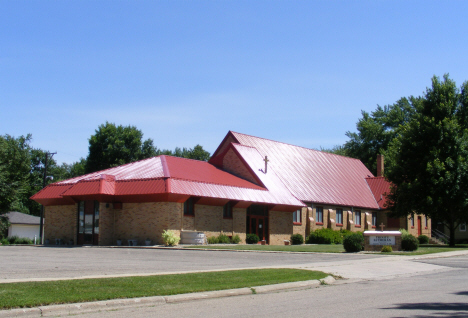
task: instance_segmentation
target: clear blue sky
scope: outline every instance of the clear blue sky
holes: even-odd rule
[[[392,104],[401,97],[423,94],[432,76],[447,73],[460,85],[468,79],[468,2],[462,1],[156,1],[34,1],[4,0],[0,2],[0,134],[20,135],[33,134],[33,147],[57,152],[56,161],[70,163],[88,155],[88,139],[99,125],[107,121],[137,127],[160,148],[191,147],[199,144],[212,153],[229,130],[312,148],[328,148],[346,141],[345,131],[353,130],[362,110],[371,111],[378,105]]]

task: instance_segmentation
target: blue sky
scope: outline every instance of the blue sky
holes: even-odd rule
[[[378,105],[392,104],[401,97],[423,94],[433,75],[441,76],[446,73],[460,85],[468,79],[467,2],[461,1],[140,1],[6,1],[0,2],[0,134],[20,135],[33,134],[33,147],[57,152],[56,161],[70,163],[88,155],[88,139],[99,125],[107,121],[137,127],[160,148],[191,147],[199,144],[212,153],[229,130],[312,148],[327,148],[346,142],[345,131],[354,131],[362,110],[371,111]]]

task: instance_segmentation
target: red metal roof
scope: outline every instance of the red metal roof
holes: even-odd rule
[[[295,198],[286,189],[285,194],[280,194],[228,173],[207,162],[168,156],[162,156],[156,157],[109,169],[52,184],[30,198],[46,206],[53,197],[53,204],[64,204],[84,199],[111,200],[127,202],[143,202],[147,200],[155,200],[164,199],[184,202],[187,196],[195,196],[207,198],[244,201],[267,204],[280,205],[292,210],[304,204]],[[256,151],[257,160],[261,161],[261,157]]]
[[[387,207],[386,205],[388,201],[386,194],[390,194],[391,183],[388,181],[383,177],[373,177],[369,178],[366,178],[366,180],[374,196],[374,197],[378,204],[381,209],[386,209]]]
[[[303,202],[308,202],[375,209],[379,207],[366,181],[366,177],[373,177],[372,173],[368,170],[360,160],[319,151],[247,135],[234,132],[228,132],[234,138],[225,138],[225,140],[234,140],[241,145],[253,147],[260,153],[261,157],[268,156],[268,167],[272,169],[290,192]],[[216,162],[221,150],[226,148],[221,144],[210,162]]]

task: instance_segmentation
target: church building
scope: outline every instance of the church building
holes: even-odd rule
[[[345,229],[353,231],[375,230],[377,225],[383,223],[387,229],[402,228],[430,236],[430,220],[418,215],[416,219],[389,219],[385,207],[385,193],[389,191],[390,185],[381,175],[375,176],[359,160],[230,131],[207,162],[162,155],[51,184],[34,195],[32,199],[45,206],[45,216],[47,220],[44,230],[45,239],[51,242],[71,242],[78,245],[116,245],[116,240],[136,242],[141,245],[148,239],[155,244],[162,244],[162,230],[173,230],[178,236],[185,231],[203,232],[207,236],[218,236],[221,232],[228,236],[239,236],[244,243],[246,234],[256,233],[265,244],[282,245],[294,234],[298,233],[306,237],[310,232],[320,228]],[[383,172],[383,157],[380,171]]]

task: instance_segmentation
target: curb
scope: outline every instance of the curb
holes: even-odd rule
[[[67,304],[43,306],[32,308],[25,308],[6,310],[0,310],[0,318],[19,317],[39,317],[63,315],[69,315],[81,313],[86,313],[97,312],[111,309],[115,309],[145,305],[150,305],[152,306],[206,299],[218,298],[245,295],[259,294],[290,289],[296,289],[316,287],[322,285],[334,284],[335,280],[332,276],[328,276],[320,280],[313,280],[258,286],[207,292],[202,292],[165,296],[158,296],[124,299],[117,299],[91,302]]]

